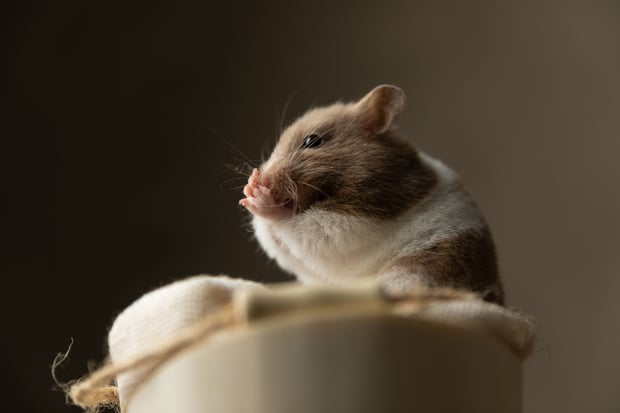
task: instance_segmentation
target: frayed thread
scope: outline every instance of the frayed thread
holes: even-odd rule
[[[97,413],[104,409],[110,409],[120,413],[118,389],[116,386],[108,385],[97,389],[88,395],[86,404],[78,406],[83,408],[89,413]],[[69,345],[66,351],[57,353],[50,367],[52,379],[59,390],[65,392],[65,399],[67,404],[75,404],[71,395],[71,389],[81,383],[80,380],[73,380],[65,382],[61,381],[58,377],[57,370],[61,366],[67,361],[74,343],[71,337]]]

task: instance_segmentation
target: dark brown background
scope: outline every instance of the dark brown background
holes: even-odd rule
[[[284,103],[293,94],[288,121],[309,105],[359,97],[378,83],[400,84],[410,98],[400,124],[419,146],[457,169],[487,215],[496,237],[509,303],[537,316],[540,326],[536,352],[525,368],[525,412],[620,412],[620,266],[619,262],[620,220],[620,6],[616,1],[488,2],[437,1],[349,2],[311,1],[120,3],[89,1],[24,2],[3,14],[9,82],[2,95],[10,98],[3,117],[3,193],[5,249],[1,347],[8,394],[2,404],[17,404],[16,411],[74,412],[52,388],[48,367],[56,352],[65,349],[71,336],[76,341],[68,365],[58,373],[67,380],[84,374],[88,359],[102,360],[106,331],[115,315],[143,292],[178,278],[197,273],[223,273],[266,281],[287,279],[257,251],[243,222],[245,214],[237,206],[240,181],[223,166],[243,158],[215,135],[215,131],[253,160],[272,144]]]

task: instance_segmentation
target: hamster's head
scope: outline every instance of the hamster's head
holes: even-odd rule
[[[357,102],[336,104],[309,110],[286,129],[282,134],[270,157],[259,169],[260,182],[268,187],[275,205],[290,210],[292,215],[303,213],[311,209],[322,208],[349,214],[385,218],[395,217],[411,206],[413,201],[425,194],[434,183],[434,175],[422,165],[414,147],[396,135],[393,123],[404,107],[406,95],[396,86],[383,85],[375,88]]]

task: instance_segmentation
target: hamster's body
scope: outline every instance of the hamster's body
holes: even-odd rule
[[[284,132],[271,156],[250,178],[244,190],[246,198],[240,201],[254,216],[252,221],[256,237],[267,254],[304,283],[344,283],[367,277],[378,277],[391,292],[405,292],[415,286],[463,288],[480,294],[487,300],[503,304],[503,292],[498,273],[494,248],[489,230],[478,208],[462,187],[455,172],[440,162],[417,150],[393,130],[393,121],[404,105],[404,94],[394,86],[379,86],[358,102],[346,104],[339,103],[307,112]]]

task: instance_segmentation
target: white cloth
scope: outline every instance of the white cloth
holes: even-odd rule
[[[127,307],[115,320],[108,335],[109,356],[112,362],[117,363],[134,358],[150,350],[159,344],[174,339],[175,333],[202,319],[215,309],[231,300],[234,291],[238,289],[265,289],[262,285],[254,282],[222,276],[217,277],[204,275],[199,275],[169,284],[144,295]],[[120,399],[122,404],[126,391],[141,380],[142,370],[120,374],[117,378]]]
[[[262,285],[254,282],[221,276],[217,277],[203,275],[193,277],[164,286],[141,297],[119,315],[110,330],[108,339],[110,359],[114,363],[121,363],[146,353],[163,343],[173,341],[176,333],[197,323],[219,307],[235,299],[235,309],[249,323],[278,314],[302,311],[306,313],[328,306],[371,306],[379,311],[406,317],[419,318],[469,329],[475,328],[496,337],[522,360],[528,355],[534,338],[534,325],[531,318],[497,305],[484,302],[467,293],[449,292],[443,296],[426,289],[408,298],[386,297],[377,283],[362,284],[349,288],[337,287],[314,287],[299,285],[267,289]],[[118,375],[117,382],[122,405],[131,390],[145,378],[145,370],[137,369]]]

